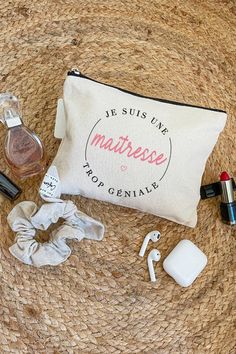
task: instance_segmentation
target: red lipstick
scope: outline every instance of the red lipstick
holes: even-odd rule
[[[226,171],[223,171],[220,176],[220,181],[226,181],[230,180],[230,177]]]
[[[221,195],[221,200],[220,209],[221,213],[222,221],[230,225],[236,225],[236,203],[234,199],[233,183],[232,180],[229,175],[226,171],[223,171],[220,175]]]

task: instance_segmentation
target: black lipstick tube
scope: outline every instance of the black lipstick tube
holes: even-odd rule
[[[5,175],[4,173],[0,172],[0,193],[10,200],[12,201],[18,198],[22,192],[20,188]]]
[[[210,184],[201,186],[200,191],[201,199],[206,199],[214,197],[221,195],[221,181]],[[233,190],[236,191],[236,186],[235,182],[233,178],[231,178],[233,187]]]

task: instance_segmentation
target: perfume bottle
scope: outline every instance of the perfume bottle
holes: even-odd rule
[[[0,121],[8,128],[4,146],[4,153],[6,161],[15,176],[21,179],[41,173],[45,167],[45,154],[43,144],[37,135],[23,124],[20,112],[18,99],[12,93],[4,93],[0,95]]]

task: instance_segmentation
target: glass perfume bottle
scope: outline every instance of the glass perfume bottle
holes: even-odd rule
[[[18,99],[10,93],[0,94],[0,121],[8,128],[4,146],[4,153],[6,161],[15,176],[21,179],[41,173],[44,170],[46,162],[44,148],[42,143],[38,136],[23,124],[20,112]]]

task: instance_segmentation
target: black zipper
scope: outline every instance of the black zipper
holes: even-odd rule
[[[71,69],[73,70],[68,71],[67,75],[69,76],[73,76],[83,78],[100,84],[117,89],[123,92],[142,98],[145,98],[165,103],[176,105],[191,107],[195,108],[199,108],[203,109],[218,112],[225,113],[227,112],[219,109],[214,109],[206,107],[194,105],[183,103],[177,101],[173,101],[165,99],[151,97],[142,95],[116,86],[101,82],[91,78],[87,76],[82,74],[79,70],[75,69]]]

